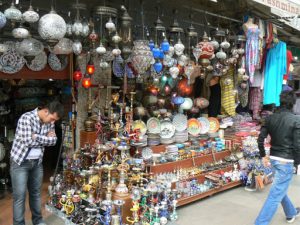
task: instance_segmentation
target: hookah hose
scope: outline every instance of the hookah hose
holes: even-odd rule
[[[57,160],[56,165],[53,176],[53,179],[51,183],[52,189],[54,186],[55,178],[57,174],[59,163],[61,157],[63,146],[63,144],[66,132],[67,126],[64,126],[64,128],[62,132],[62,137],[59,149],[59,152]]]

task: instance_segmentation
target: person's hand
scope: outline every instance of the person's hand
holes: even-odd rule
[[[56,137],[56,134],[54,130],[52,130],[47,133],[47,137]]]
[[[267,156],[266,156],[262,158],[262,162],[265,168],[266,167],[270,167],[271,164],[270,163],[269,157]]]

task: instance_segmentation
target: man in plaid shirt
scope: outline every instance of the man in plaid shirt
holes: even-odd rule
[[[15,137],[11,151],[11,165],[10,170],[12,183],[13,197],[13,225],[25,225],[24,214],[25,208],[26,191],[28,187],[29,197],[29,203],[32,214],[32,221],[33,225],[41,225],[45,224],[41,214],[41,189],[43,177],[43,169],[42,162],[45,146],[52,146],[56,144],[57,138],[54,130],[55,126],[54,123],[60,119],[63,115],[63,105],[57,101],[53,101],[46,106],[23,114],[20,118],[18,122]]]

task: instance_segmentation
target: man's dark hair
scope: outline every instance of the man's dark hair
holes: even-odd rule
[[[296,101],[296,97],[294,91],[284,91],[286,92],[282,92],[280,96],[280,108],[284,108],[290,110],[292,110],[294,105]]]
[[[44,108],[47,108],[51,114],[56,113],[58,114],[56,115],[60,118],[62,118],[64,114],[64,106],[58,101],[51,101],[53,102],[49,102]]]

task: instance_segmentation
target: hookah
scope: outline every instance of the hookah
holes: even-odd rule
[[[172,205],[173,209],[172,213],[171,213],[169,218],[170,218],[171,221],[176,221],[178,219],[178,215],[176,211],[177,200],[175,199],[173,200],[172,201]]]
[[[121,151],[121,164],[118,165],[117,170],[120,172],[119,177],[120,175],[120,179],[119,183],[115,189],[116,193],[117,194],[123,196],[127,196],[128,194],[128,189],[125,183],[126,172],[129,170],[129,166],[126,162],[127,158],[127,156],[125,152],[126,151],[129,149],[129,146],[125,144],[126,145],[122,144],[116,148]]]
[[[104,206],[105,206],[105,212],[103,216],[101,214],[99,217],[100,220],[103,225],[110,225],[111,219],[111,214],[112,206],[113,202],[110,200],[104,200],[100,203]]]
[[[152,225],[160,225],[160,220],[158,215],[159,211],[159,206],[155,206],[154,208],[155,216],[153,219],[153,221],[149,224]]]
[[[163,225],[167,224],[168,220],[169,219],[167,219],[169,215],[168,210],[168,206],[167,201],[161,201],[160,205],[161,203],[160,210],[161,208],[160,213],[160,224]]]
[[[71,215],[73,212],[75,208],[75,206],[72,200],[72,193],[69,189],[67,192],[67,196],[62,196],[60,200],[59,201],[60,204],[62,205],[63,209],[66,213],[66,215]]]
[[[126,217],[126,219],[130,224],[139,225],[139,217],[138,212],[140,208],[139,204],[138,200],[139,201],[141,196],[139,187],[133,187],[132,190],[132,196],[131,194],[132,202],[133,204],[131,209],[129,210],[132,211],[132,217]]]
[[[90,225],[88,224],[93,225],[95,221],[94,222],[94,218],[97,216],[93,214],[95,214],[96,213],[97,209],[95,208],[85,208],[84,211],[85,209],[85,213],[86,211],[88,215],[86,216],[88,217],[85,222],[84,224],[88,225]]]
[[[122,216],[122,207],[125,203],[125,201],[123,200],[114,200],[113,203],[116,207],[117,214],[119,217],[119,224],[122,225],[123,225]]]

